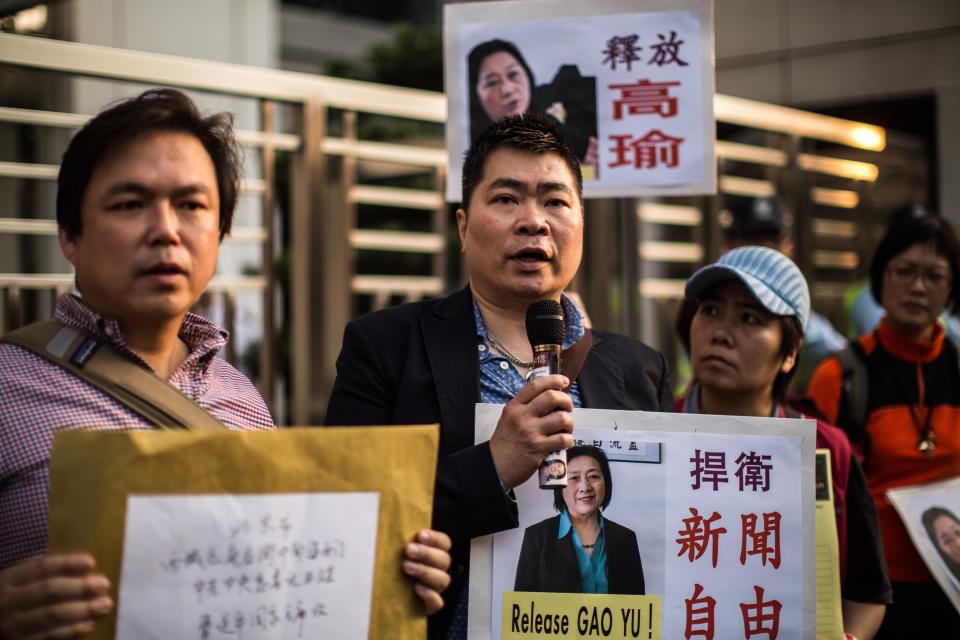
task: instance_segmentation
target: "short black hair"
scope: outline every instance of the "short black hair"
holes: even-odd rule
[[[132,140],[146,133],[159,132],[181,132],[194,136],[203,146],[211,158],[215,170],[220,204],[219,228],[221,241],[230,230],[239,192],[242,167],[242,154],[233,132],[233,117],[225,112],[204,117],[190,98],[180,91],[172,89],[150,89],[133,98],[124,100],[103,111],[86,123],[72,138],[63,156],[59,172],[56,210],[57,226],[66,233],[68,239],[73,239],[82,233],[81,207],[93,172],[113,152]]]
[[[938,542],[933,526],[934,521],[941,517],[946,517],[960,524],[960,520],[950,511],[942,507],[936,506],[932,506],[922,513],[921,519],[925,529],[934,547],[948,568],[959,581],[960,579],[960,564],[942,551]]]
[[[473,48],[468,55],[468,87],[470,114],[471,141],[476,141],[479,136],[492,122],[483,108],[476,90],[479,77],[480,68],[487,57],[499,52],[508,53],[516,59],[524,70],[527,76],[532,97],[535,84],[533,72],[516,46],[511,42],[499,39],[495,39],[480,43]]]
[[[778,372],[774,380],[772,391],[773,399],[782,403],[785,398],[791,381],[799,367],[799,354],[804,336],[804,332],[800,323],[796,316],[775,316],[781,325],[781,335],[780,356],[783,360],[792,353],[796,353],[797,359],[792,369],[787,372]],[[691,353],[691,339],[692,321],[702,301],[685,299],[681,301],[674,325],[676,334],[689,356]]]
[[[556,154],[562,158],[575,180],[577,195],[582,208],[582,194],[583,184],[580,163],[562,131],[554,119],[540,114],[529,113],[509,116],[489,126],[470,147],[465,156],[462,174],[462,208],[467,211],[475,188],[483,179],[486,161],[493,152],[501,148],[508,148],[535,154]]]
[[[601,510],[605,509],[610,503],[612,496],[612,478],[608,459],[603,450],[598,447],[587,445],[577,445],[566,450],[567,460],[567,464],[577,457],[584,456],[588,456],[593,458],[597,461],[604,479],[605,490],[604,493],[604,498],[600,506]],[[556,487],[554,490],[554,508],[557,512],[561,512],[567,508],[563,497],[563,487]]]
[[[960,289],[957,285],[957,281],[960,276],[960,244],[952,227],[948,221],[937,215],[931,214],[917,217],[903,217],[896,219],[891,223],[873,255],[870,270],[870,288],[875,299],[883,306],[882,293],[884,276],[891,260],[901,253],[918,244],[932,244],[937,254],[944,258],[950,266],[951,290],[946,307],[953,313],[960,311]]]

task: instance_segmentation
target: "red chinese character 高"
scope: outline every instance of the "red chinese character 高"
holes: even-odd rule
[[[609,85],[608,89],[620,89],[621,97],[613,102],[613,111],[614,119],[618,120],[622,119],[625,106],[628,115],[637,115],[652,114],[664,117],[671,117],[677,115],[677,98],[669,95],[669,86],[679,86],[681,82],[654,82],[644,79],[632,84],[615,84]]]

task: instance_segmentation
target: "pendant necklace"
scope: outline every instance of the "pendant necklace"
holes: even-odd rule
[[[928,459],[933,459],[937,445],[936,436],[932,428],[932,416],[934,409],[934,403],[932,399],[928,405],[924,401],[924,396],[933,397],[933,393],[927,394],[924,385],[920,383],[917,390],[918,404],[908,404],[911,420],[918,435],[916,450]],[[906,381],[901,381],[901,388],[907,391]],[[921,420],[920,410],[925,411]]]
[[[919,452],[929,459],[933,459],[937,445],[936,436],[932,428],[932,415],[934,410],[934,406],[932,400],[929,405],[924,403],[924,398],[920,395],[918,405],[908,405],[910,411],[911,419],[919,436],[916,447]],[[917,410],[924,410],[923,420],[921,420]]]
[[[933,458],[937,444],[936,437],[931,425],[933,409],[932,403],[930,406],[925,406],[925,416],[922,425],[917,416],[913,405],[910,406],[911,417],[920,436],[916,449],[928,458]]]

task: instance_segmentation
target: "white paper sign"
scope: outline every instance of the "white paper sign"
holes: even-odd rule
[[[298,494],[130,496],[127,503],[124,550],[119,597],[117,639],[242,640],[315,638],[366,639],[370,616],[379,498],[378,493],[306,493]]]
[[[921,557],[955,608],[960,612],[960,478],[954,478],[946,481],[889,490],[887,496],[899,515]]]
[[[450,156],[447,200],[459,200],[462,156],[483,129],[497,119],[523,111],[549,114],[560,123],[582,165],[585,197],[645,196],[716,193],[716,173],[714,155],[712,14],[709,0],[677,0],[668,3],[655,0],[599,0],[587,3],[576,0],[537,0],[522,2],[455,3],[445,6],[445,57],[448,106],[447,142]]]
[[[610,462],[613,498],[602,516],[636,533],[647,594],[663,594],[662,638],[715,637],[727,640],[746,637],[747,628],[757,637],[767,637],[765,629],[781,638],[813,638],[814,627],[814,465],[815,423],[811,421],[592,410],[574,410],[576,443],[602,448]],[[524,529],[555,515],[552,492],[539,490],[535,478],[515,489],[519,507],[520,527],[473,541],[471,563],[470,640],[499,638],[502,593],[513,590]],[[477,439],[488,439],[503,407],[499,405],[477,405]]]

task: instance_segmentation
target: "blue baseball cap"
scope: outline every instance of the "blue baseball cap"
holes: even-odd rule
[[[709,289],[721,282],[735,278],[740,280],[763,307],[772,314],[780,316],[795,316],[805,331],[810,314],[810,295],[806,280],[796,264],[780,252],[769,248],[757,246],[747,246],[732,250],[725,254],[715,263],[702,267],[687,280],[685,287],[685,297],[689,300],[697,300]]]

